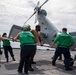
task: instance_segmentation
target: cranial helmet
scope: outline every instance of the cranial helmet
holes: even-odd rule
[[[30,25],[23,25],[22,30],[25,31],[30,31],[31,27],[30,29]]]

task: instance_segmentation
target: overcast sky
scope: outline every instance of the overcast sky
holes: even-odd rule
[[[40,5],[46,0],[0,0],[0,34],[1,36],[3,32],[5,32],[9,33],[10,30],[12,25],[15,24],[21,26],[23,26],[24,22],[31,16],[34,11],[34,7],[35,8],[38,1],[40,1]],[[67,27],[69,32],[70,32],[76,31],[76,0],[50,0],[41,8],[44,9],[44,7],[47,12],[47,18],[56,26],[59,31],[60,29],[61,31],[62,27]],[[34,25],[35,16],[34,16],[26,23],[29,24],[30,24],[32,28],[33,28],[35,24]]]

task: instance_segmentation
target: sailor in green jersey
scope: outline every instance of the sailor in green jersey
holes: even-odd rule
[[[15,60],[12,48],[10,44],[10,41],[6,39],[2,39],[3,43],[4,52],[6,60],[7,63],[9,60],[8,52],[9,52],[11,56],[13,61],[15,61]],[[3,33],[2,37],[7,37],[7,33]]]
[[[20,45],[21,49],[20,56],[20,61],[18,69],[19,74],[20,73],[22,73],[23,67],[24,65],[24,73],[27,74],[28,74],[29,67],[29,63],[31,66],[32,60],[30,60],[33,55],[35,54],[36,48],[35,41],[34,40],[34,36],[30,31],[30,26],[29,25],[25,25],[22,27],[23,31],[17,34],[17,35],[14,39],[15,42],[18,38],[20,41]],[[31,71],[34,71],[33,67]]]
[[[11,56],[13,61],[15,61],[15,60],[12,48],[10,44],[10,41],[6,39],[2,39],[3,43],[4,52],[6,60],[7,63],[9,60],[8,52],[9,52]],[[2,37],[7,37],[7,33],[3,33]]]
[[[72,46],[74,44],[74,40],[71,35],[67,33],[67,28],[63,28],[62,31],[62,33],[58,35],[57,36],[54,41],[51,45],[50,47],[54,47],[52,46],[56,43],[58,43],[58,45],[55,52],[54,59],[52,61],[52,65],[54,66],[57,58],[58,58],[59,55],[63,54],[65,59],[64,60],[72,58],[71,57],[69,49],[71,45]],[[71,67],[67,64],[69,63],[64,63],[65,65],[65,70],[72,70],[72,68],[69,68]]]

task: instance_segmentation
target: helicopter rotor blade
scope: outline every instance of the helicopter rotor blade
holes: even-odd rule
[[[27,21],[23,23],[25,24],[36,12],[36,11],[26,20]]]
[[[37,4],[37,7],[39,7],[40,2],[38,0]]]
[[[39,7],[39,9],[47,2],[49,1],[47,0]]]
[[[36,9],[35,12],[36,10],[35,19],[35,24],[37,21],[38,10],[40,2],[38,0],[37,5],[35,9]]]
[[[28,18],[24,24],[36,13],[36,9],[35,12]],[[36,8],[37,7],[39,7],[40,2],[38,0]]]
[[[35,17],[35,24],[37,22],[37,18],[38,12],[36,12]]]

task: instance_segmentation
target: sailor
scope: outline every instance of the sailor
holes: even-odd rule
[[[42,35],[41,37],[40,28],[41,30],[40,25],[36,25],[34,30],[33,28],[31,31],[34,36],[35,43],[41,46],[43,46]],[[34,62],[34,58],[35,54],[32,58],[32,64],[36,64],[36,62]],[[36,55],[36,52],[35,53]]]
[[[62,33],[58,35],[57,36],[53,42],[50,47],[54,47],[52,46],[56,43],[58,43],[58,45],[56,49],[54,57],[52,61],[52,65],[55,66],[56,61],[59,55],[63,54],[64,56],[64,60],[72,58],[71,57],[69,49],[71,45],[72,46],[74,44],[74,40],[71,35],[67,33],[67,28],[62,28]],[[72,70],[72,68],[70,68],[69,63],[65,62],[64,65],[65,63],[65,70],[70,71],[68,70]]]
[[[4,51],[5,56],[6,60],[7,63],[9,60],[8,52],[9,52],[11,56],[13,61],[15,61],[14,54],[12,48],[10,44],[10,41],[8,39],[4,39],[2,38]],[[2,37],[7,38],[5,37],[7,37],[7,33],[3,33]]]
[[[24,73],[27,74],[28,74],[29,66],[30,63],[31,65],[31,59],[30,61],[31,57],[35,54],[36,49],[36,45],[34,40],[34,36],[30,31],[30,26],[28,25],[24,25],[22,28],[23,31],[17,34],[17,35],[14,39],[16,42],[18,38],[20,41],[21,52],[20,53],[20,60],[18,70],[19,73],[22,73],[23,67],[24,65]]]

